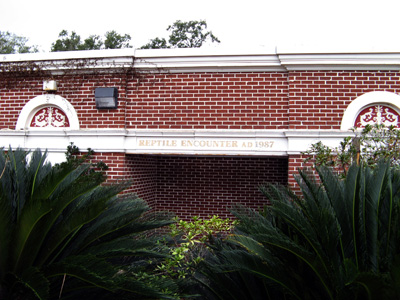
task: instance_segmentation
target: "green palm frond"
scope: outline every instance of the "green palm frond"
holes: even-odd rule
[[[103,259],[96,256],[88,254],[89,255],[74,256],[70,256],[59,262],[49,265],[45,270],[46,275],[49,279],[55,276],[61,276],[65,274],[70,277],[73,277],[81,280],[95,287],[99,287],[108,291],[112,291],[116,289],[115,283],[112,279],[116,272],[115,268],[109,263]]]
[[[0,298],[21,299],[35,298],[40,299],[58,298],[60,294],[64,297],[80,298],[87,290],[94,291],[102,290],[101,295],[138,295],[142,298],[157,296],[157,298],[172,297],[177,290],[175,283],[170,280],[160,280],[157,287],[157,280],[152,277],[149,258],[163,257],[166,254],[156,251],[156,240],[148,237],[152,230],[171,223],[169,216],[160,214],[151,216],[148,205],[133,195],[117,196],[128,184],[110,185],[101,185],[105,178],[89,171],[90,166],[84,164],[77,166],[67,163],[52,167],[46,163],[46,153],[35,151],[27,157],[28,153],[18,149],[14,151],[10,149],[6,152],[0,149],[0,166],[2,173],[0,180]],[[146,278],[137,276],[126,268],[124,261],[126,256],[134,257],[140,267],[139,272],[150,271]],[[169,285],[172,292],[163,292],[163,288]],[[132,284],[132,279],[138,283]],[[136,285],[138,290],[133,290]],[[153,284],[147,284],[153,280]]]
[[[38,299],[43,300],[48,298],[50,284],[48,280],[45,276],[39,269],[34,267],[30,267],[25,269],[18,278],[18,282],[30,290]]]
[[[53,193],[47,198],[42,199],[36,198],[28,198],[29,200],[23,208],[20,216],[21,220],[14,234],[16,243],[15,244],[14,254],[11,258],[15,267],[14,271],[20,271],[27,265],[31,264],[42,246],[43,241],[54,224],[63,212],[63,210],[82,194],[89,191],[96,186],[95,182],[89,185],[81,185],[73,184],[87,168],[85,165],[74,170],[67,175],[57,187],[64,186],[62,192],[55,189]],[[72,184],[68,189],[68,183]]]
[[[349,168],[346,178],[341,178],[325,166],[317,168],[318,180],[309,171],[300,171],[296,179],[301,189],[301,195],[297,195],[282,187],[272,185],[261,188],[272,205],[265,207],[261,213],[245,208],[237,208],[232,211],[240,223],[222,248],[214,250],[214,259],[210,259],[209,264],[204,270],[205,277],[222,282],[233,278],[237,279],[240,272],[249,276],[255,276],[265,284],[265,293],[278,291],[279,297],[287,299],[351,299],[360,298],[380,299],[385,295],[386,299],[395,299],[400,295],[399,274],[396,260],[400,254],[400,173],[383,162],[373,168],[354,165]],[[214,290],[220,299],[230,299],[224,297],[220,289],[203,279],[204,285]],[[245,290],[246,280],[236,282]]]

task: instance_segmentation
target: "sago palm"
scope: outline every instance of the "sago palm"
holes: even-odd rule
[[[234,211],[239,220],[239,225],[229,241],[217,250],[204,272],[216,282],[227,281],[227,275],[237,281],[241,291],[245,290],[251,276],[262,282],[257,289],[263,288],[258,294],[249,296],[245,299],[279,298],[286,299],[399,299],[400,295],[400,173],[385,164],[381,164],[373,170],[367,167],[351,166],[346,178],[342,180],[328,169],[323,167],[318,169],[319,182],[305,172],[300,172],[298,180],[302,193],[299,197],[285,188],[272,185],[262,189],[271,202],[262,213],[242,208]],[[219,299],[226,299],[221,287],[200,277]],[[227,287],[234,296],[234,288]]]
[[[102,185],[103,176],[91,176],[85,163],[77,167],[67,163],[53,167],[45,162],[46,155],[36,150],[27,160],[27,153],[19,149],[15,151],[0,152],[0,299],[55,299],[64,298],[79,299],[83,297],[90,299],[111,299],[117,295],[121,298],[127,295],[133,295],[137,298],[170,298],[174,288],[173,283],[161,280],[147,273],[148,259],[162,255],[156,251],[154,240],[144,234],[150,230],[171,222],[162,216],[150,215],[146,213],[150,208],[144,202],[134,196],[117,197],[125,186],[119,185]]]

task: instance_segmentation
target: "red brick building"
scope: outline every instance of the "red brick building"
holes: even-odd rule
[[[137,50],[132,49],[5,55],[0,56],[0,146],[49,149],[51,161],[61,161],[70,141],[83,150],[89,147],[95,151],[96,157],[109,165],[109,180],[130,179],[135,183],[129,188],[155,208],[173,210],[181,217],[193,215],[205,216],[218,214],[222,217],[229,216],[228,209],[235,202],[258,208],[267,202],[258,190],[259,185],[266,182],[293,183],[293,174],[302,164],[301,152],[307,150],[310,144],[320,140],[332,146],[349,134],[349,128],[371,122],[387,122],[397,125],[400,108],[400,52],[355,52],[303,51],[274,48],[251,52],[223,52],[219,50],[206,51],[201,49]],[[98,108],[96,104],[96,90],[105,87],[117,92],[118,107],[110,109]]]

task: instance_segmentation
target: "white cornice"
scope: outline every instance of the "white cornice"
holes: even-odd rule
[[[51,153],[64,154],[71,141],[83,151],[90,148],[97,152],[116,152],[130,154],[140,154],[187,155],[227,155],[234,156],[238,155],[253,156],[285,156],[300,153],[307,150],[311,144],[321,141],[326,145],[337,146],[344,137],[352,135],[352,132],[344,131],[310,131],[282,130],[278,131],[272,130],[140,130],[99,129],[95,130],[70,130],[66,131],[60,130],[0,130],[0,147],[22,148],[32,150],[37,148],[46,149]]]
[[[87,60],[93,63],[83,64],[82,69],[86,69],[134,67],[140,70],[160,72],[239,72],[276,71],[283,72],[293,70],[400,70],[400,49],[388,50],[380,50],[372,49],[368,51],[360,49],[351,49],[347,50],[339,49],[335,51],[327,49],[289,48],[270,47],[247,50],[239,49],[232,49],[228,50],[219,48],[198,49],[155,49],[151,50],[129,49],[101,50],[61,52],[5,55],[0,56],[0,63],[37,62],[49,62],[50,69],[54,62],[61,64],[67,61],[78,61]]]
[[[260,55],[252,56],[238,55],[236,56],[222,56],[184,57],[170,57],[138,58],[135,62],[135,67],[140,70],[152,70],[156,68],[160,70],[164,70],[172,73],[179,72],[246,72],[279,71],[281,72],[286,70],[280,64],[278,57],[275,55]]]
[[[278,54],[282,65],[288,70],[400,70],[400,53],[375,53],[371,54],[361,53],[356,54],[350,53],[337,54],[333,53],[334,54]]]
[[[144,70],[150,70],[157,68],[171,72],[215,72],[268,71],[285,71],[285,67],[282,67],[278,57],[275,52],[275,47],[258,49],[244,50],[212,48],[206,49],[199,48],[195,49],[176,49],[136,50],[136,56],[135,67]]]
[[[117,49],[95,50],[70,51],[50,52],[31,53],[17,54],[0,54],[0,62],[11,62],[34,61],[47,61],[68,60],[91,59],[98,59],[103,58],[108,59],[130,57],[135,57],[135,49],[131,48],[125,48],[123,49]]]
[[[48,71],[55,75],[60,74],[67,70],[73,70],[76,72],[84,72],[92,70],[111,70],[125,68],[131,68],[134,63],[134,56],[135,50],[130,48],[124,49],[91,50],[81,51],[52,52],[48,53],[37,53],[15,54],[0,55],[0,65],[5,64],[16,65],[23,63],[29,63],[26,68],[31,68],[32,64],[36,64],[38,68]]]

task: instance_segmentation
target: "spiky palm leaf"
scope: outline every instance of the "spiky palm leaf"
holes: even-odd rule
[[[160,279],[155,283],[150,284],[151,280],[139,277],[121,262],[128,257],[133,257],[132,266],[136,264],[144,271],[148,265],[147,259],[163,255],[154,250],[155,240],[144,235],[147,231],[171,223],[170,219],[161,214],[152,218],[144,214],[150,209],[146,203],[134,196],[118,197],[118,193],[124,189],[125,185],[101,185],[105,177],[100,176],[91,176],[86,165],[75,167],[67,163],[54,167],[46,163],[46,155],[37,150],[33,152],[28,162],[26,152],[19,150],[14,151],[10,150],[6,153],[0,150],[0,168],[3,172],[0,181],[0,298],[19,299],[52,299],[61,296],[78,298],[77,294],[89,290],[102,290],[101,295],[105,297],[109,294],[115,296],[115,293],[135,295],[139,298],[169,298],[176,286],[173,282]]]
[[[398,260],[400,252],[399,225],[400,201],[400,173],[383,163],[372,170],[366,167],[352,166],[344,180],[335,175],[332,171],[324,167],[318,168],[319,182],[306,172],[301,170],[297,179],[302,192],[300,197],[285,189],[274,185],[262,188],[271,203],[262,214],[248,209],[238,208],[233,211],[239,220],[235,233],[225,245],[215,254],[220,258],[207,266],[212,272],[204,272],[210,276],[220,278],[227,272],[232,277],[232,271],[246,273],[261,279],[269,291],[277,292],[286,299],[375,299],[396,299],[400,296],[399,265]]]

